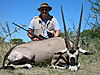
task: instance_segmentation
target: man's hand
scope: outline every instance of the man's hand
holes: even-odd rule
[[[31,40],[36,41],[40,40],[38,38],[34,38],[34,36],[28,33],[27,34],[31,39]],[[32,33],[32,31],[28,31],[31,33]]]
[[[31,34],[27,33],[27,34],[31,39],[31,40],[36,41],[40,40],[38,38],[34,38]]]
[[[55,37],[59,37],[60,35],[60,30],[56,30],[54,34]]]
[[[39,39],[38,38],[34,38],[31,40],[35,41],[39,41]]]

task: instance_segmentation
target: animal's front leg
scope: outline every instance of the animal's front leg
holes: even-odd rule
[[[51,61],[51,66],[49,67],[54,68],[56,68],[57,64],[58,60],[59,62],[59,56],[61,55],[55,54],[54,54]]]
[[[61,53],[59,52],[56,53],[55,52],[51,62],[51,67],[53,68],[64,69],[68,67],[67,64],[68,63],[66,58],[66,54],[61,54],[63,53],[59,54]]]

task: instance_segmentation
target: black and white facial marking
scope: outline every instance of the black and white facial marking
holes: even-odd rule
[[[78,61],[79,51],[73,48],[71,50],[70,48],[67,52],[69,59],[68,58],[69,62],[69,69],[72,71],[77,71],[78,69],[78,64],[79,66]]]

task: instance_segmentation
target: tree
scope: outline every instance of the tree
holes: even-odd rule
[[[17,44],[18,45],[24,43],[22,39],[10,39],[10,42],[13,44]]]
[[[96,39],[96,38],[100,39],[100,34],[99,36],[100,32],[100,27],[97,28],[85,30],[81,33],[81,37],[88,37],[92,39]]]
[[[7,21],[4,21],[4,26],[1,22],[0,25],[0,37],[4,38],[3,39],[2,41],[4,41],[8,38],[11,38],[11,34],[12,35],[18,31],[18,29],[17,28],[13,28],[14,30],[12,32],[9,25]]]
[[[100,0],[94,0],[96,1],[89,0],[89,1],[91,4],[91,9],[90,7],[91,13],[92,16],[91,16],[93,20],[92,19],[91,26],[96,27],[100,27]]]

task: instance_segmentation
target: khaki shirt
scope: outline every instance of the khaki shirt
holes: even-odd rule
[[[32,29],[34,33],[34,34],[39,35],[41,35],[47,38],[49,38],[48,33],[48,32],[52,33],[56,30],[60,30],[60,28],[58,22],[54,16],[51,16],[53,17],[49,19],[48,18],[46,22],[42,21],[42,20],[39,16],[35,16],[31,21],[29,27],[29,29]]]

